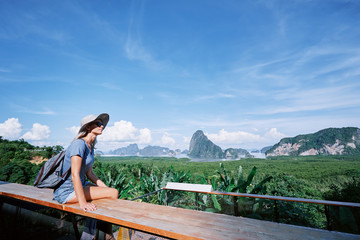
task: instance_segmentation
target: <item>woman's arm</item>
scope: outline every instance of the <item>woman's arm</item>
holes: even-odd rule
[[[105,183],[102,181],[94,174],[92,166],[91,166],[86,174],[89,180],[91,181],[95,184],[100,187],[107,187]]]
[[[85,211],[90,210],[88,211],[92,211],[96,210],[96,208],[94,204],[90,203],[87,202],[84,191],[81,181],[80,176],[80,171],[82,163],[82,159],[80,156],[76,155],[71,157],[71,171],[72,179],[76,196],[77,199],[79,203],[81,209]]]

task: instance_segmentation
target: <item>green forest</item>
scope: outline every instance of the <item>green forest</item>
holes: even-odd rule
[[[96,156],[94,171],[106,184],[119,190],[119,198],[130,200],[158,190],[165,186],[167,182],[176,182],[206,184],[211,184],[214,190],[225,192],[251,193],[265,195],[329,200],[360,203],[360,156],[317,156],[295,157],[275,157],[267,159],[248,158],[234,161],[202,162],[193,162],[186,158],[181,159],[166,157],[106,157]],[[226,196],[201,194],[197,197],[194,193],[175,191],[160,191],[154,194],[135,200],[152,203],[192,209],[234,215],[234,208],[238,209],[237,215],[265,220],[324,229],[328,229],[359,234],[360,224],[360,208],[329,207],[328,222],[323,205],[290,202],[280,201],[276,203],[272,200],[248,198],[239,198],[236,202],[233,197]],[[10,182],[32,185],[35,177],[43,163],[39,164],[31,163],[33,159],[47,159],[62,150],[62,146],[48,147],[36,147],[22,140],[10,141],[0,137],[0,180]]]

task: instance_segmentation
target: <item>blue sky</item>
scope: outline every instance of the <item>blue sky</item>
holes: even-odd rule
[[[184,150],[188,148],[192,134],[200,128],[215,143],[224,149],[230,147],[252,149],[273,145],[282,138],[315,132],[328,127],[360,127],[360,1],[355,0],[259,1],[252,0],[220,1],[204,0],[194,1],[110,1],[36,1],[32,0],[20,1],[1,0],[0,8],[0,135],[10,140],[22,138],[36,145],[61,145],[65,147],[70,143],[79,127],[81,118],[89,114],[110,113],[110,123],[98,140],[97,150],[109,151],[136,142],[140,147],[155,145]]]

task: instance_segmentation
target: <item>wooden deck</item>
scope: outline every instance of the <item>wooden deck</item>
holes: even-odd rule
[[[40,189],[30,186],[18,184],[0,182],[0,195],[57,209],[76,214],[101,220],[125,227],[162,236],[169,238],[180,239],[259,239],[263,240],[270,239],[282,239],[286,240],[309,239],[309,240],[328,239],[340,240],[344,239],[356,239],[360,240],[360,235],[356,235],[302,227],[252,219],[184,209],[150,204],[123,200],[115,200],[105,199],[94,201],[98,209],[93,212],[85,212],[80,209],[78,204],[60,204],[52,199],[52,190],[48,189]]]

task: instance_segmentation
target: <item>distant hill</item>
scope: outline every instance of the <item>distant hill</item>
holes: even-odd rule
[[[140,149],[139,149],[137,144],[130,144],[129,146],[120,148],[117,149],[109,152],[110,155],[116,155],[131,156],[135,156],[139,154]]]
[[[231,148],[224,150],[225,158],[228,159],[235,159],[246,158],[250,158],[254,157],[254,156],[250,154],[247,150],[239,148],[237,149]]]
[[[150,146],[150,145],[142,149],[139,148],[137,144],[131,144],[126,147],[119,148],[115,150],[108,152],[107,154],[111,155],[126,156],[174,156],[178,154],[182,154],[181,150],[178,149],[174,151],[175,150],[170,150],[169,148],[157,146]]]
[[[267,151],[273,147],[274,146],[269,146],[262,148],[260,151],[260,152],[265,154],[266,152]]]
[[[239,148],[240,149],[230,148],[224,151],[218,146],[208,139],[202,131],[199,130],[194,133],[190,142],[189,152],[188,156],[192,158],[203,159],[238,159],[244,157],[253,157],[247,150]]]
[[[148,146],[140,150],[140,155],[143,156],[157,156],[172,155],[174,154],[174,151],[170,152],[169,148],[162,147],[158,146]]]
[[[315,133],[311,134],[299,135],[295,137],[289,138],[285,138],[281,139],[279,143],[275,144],[273,147],[266,151],[266,156],[297,156],[320,155],[360,155],[360,129],[355,127],[347,127],[343,128],[332,128],[324,129]]]

